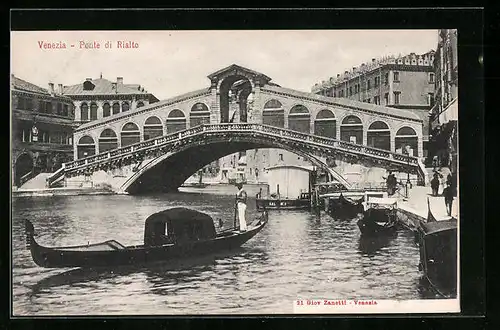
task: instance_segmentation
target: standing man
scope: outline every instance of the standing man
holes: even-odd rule
[[[245,190],[243,190],[243,184],[241,183],[237,183],[236,185],[239,190],[236,196],[236,200],[239,219],[239,223],[240,231],[243,231],[242,232],[247,230],[247,226],[245,216],[247,205],[247,194]]]

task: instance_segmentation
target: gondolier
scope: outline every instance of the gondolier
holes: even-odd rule
[[[239,225],[240,231],[245,231],[247,230],[247,226],[245,216],[247,205],[247,194],[245,190],[243,190],[243,184],[241,183],[237,183],[236,185],[239,190],[236,196],[237,210],[238,211]]]

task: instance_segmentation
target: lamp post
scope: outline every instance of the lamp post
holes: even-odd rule
[[[403,152],[407,157],[407,166],[408,164],[407,173],[407,181],[405,187],[405,193],[407,199],[409,196],[409,190],[411,189],[410,172],[410,150],[410,146],[408,145],[403,148]]]

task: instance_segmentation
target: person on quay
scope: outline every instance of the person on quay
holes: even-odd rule
[[[443,193],[445,204],[448,216],[451,216],[453,200],[454,198],[454,193],[451,185],[448,185],[445,189],[444,187]]]
[[[243,188],[243,184],[241,183],[237,183],[236,185],[238,189],[238,192],[236,196],[237,207],[239,220],[239,225],[240,231],[246,231],[247,229],[247,225],[246,221],[245,216],[247,205],[247,194],[245,190]]]
[[[432,178],[431,183],[432,195],[434,196],[438,196],[438,193],[440,182],[437,172],[434,172],[433,179]]]

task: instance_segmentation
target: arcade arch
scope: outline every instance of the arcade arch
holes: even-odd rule
[[[94,155],[96,152],[95,146],[95,142],[93,138],[91,136],[85,135],[78,140],[77,145],[77,159],[88,157]]]
[[[134,123],[130,122],[125,124],[122,128],[121,133],[121,147],[123,147],[136,143],[140,142],[140,132],[139,127]]]
[[[396,152],[401,153],[406,153],[405,148],[409,147],[409,155],[414,156],[418,156],[418,138],[417,134],[413,128],[406,126],[399,129],[396,134],[395,139],[395,148]]]
[[[143,137],[144,141],[163,135],[163,126],[160,119],[159,118],[155,116],[150,116],[152,117],[147,118],[144,124],[143,128],[144,134],[143,132]]]
[[[340,139],[343,141],[359,144],[363,144],[363,126],[362,122],[360,118],[354,115],[349,115],[343,119],[340,128]]]
[[[374,148],[383,149],[389,151],[391,150],[390,141],[390,130],[388,126],[385,122],[379,121],[374,121],[369,127],[367,131],[367,145]]]
[[[336,137],[336,119],[334,113],[330,110],[324,109],[319,111],[316,117],[314,124],[314,134],[317,135],[335,139]]]
[[[277,127],[284,128],[284,109],[281,102],[275,99],[271,99],[265,103],[263,110],[262,116],[264,125],[268,125]]]
[[[167,134],[170,134],[179,131],[185,130],[186,128],[186,117],[182,111],[178,109],[173,109],[175,110],[170,111],[166,120],[166,128]]]
[[[207,106],[203,103],[197,103],[192,106],[190,114],[190,127],[193,127],[204,124],[209,124],[210,122],[210,112]]]
[[[100,153],[118,148],[118,139],[116,134],[113,129],[108,128],[104,130],[101,132],[98,142],[99,151]]]
[[[304,133],[310,134],[310,114],[308,108],[303,105],[296,105],[291,108],[288,117],[288,128],[292,130],[298,131]]]

